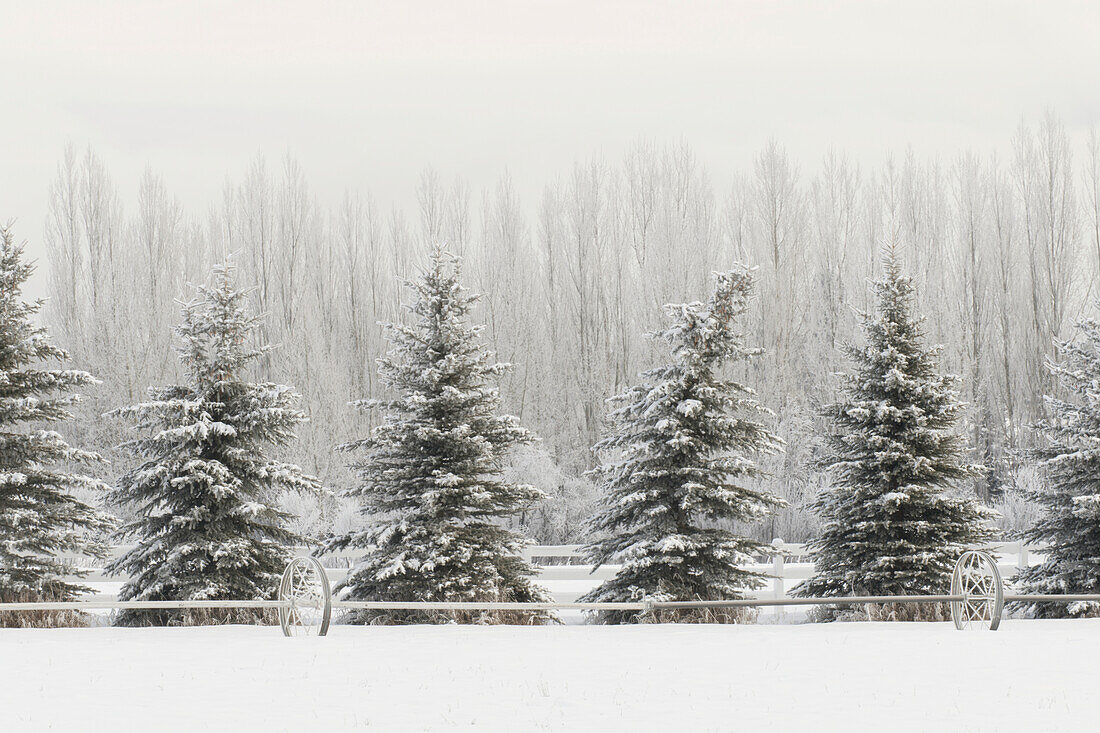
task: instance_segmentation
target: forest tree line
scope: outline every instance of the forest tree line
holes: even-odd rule
[[[687,301],[706,291],[712,273],[740,260],[756,267],[757,299],[745,315],[749,341],[764,348],[763,357],[738,368],[775,415],[771,428],[785,441],[787,452],[762,458],[761,489],[785,499],[790,506],[750,531],[762,539],[806,540],[817,532],[810,505],[826,478],[815,466],[824,430],[821,406],[835,400],[845,341],[859,340],[859,312],[872,306],[866,281],[878,275],[880,246],[890,241],[912,272],[929,342],[942,343],[941,368],[961,375],[967,437],[983,470],[967,484],[985,503],[1009,502],[1003,521],[1011,524],[1014,496],[1036,479],[1023,454],[1036,440],[1029,426],[1044,416],[1043,394],[1058,394],[1045,363],[1093,298],[1100,265],[1100,140],[1072,141],[1056,117],[1021,125],[1010,149],[991,155],[967,153],[948,160],[920,160],[908,153],[870,171],[833,152],[809,175],[775,142],[767,144],[727,190],[718,190],[689,147],[638,144],[622,160],[591,159],[576,163],[536,201],[522,201],[507,176],[483,193],[427,169],[417,183],[415,211],[383,210],[368,192],[350,192],[337,204],[318,202],[300,166],[291,158],[274,167],[259,156],[207,212],[187,212],[154,171],[141,176],[134,205],[122,204],[133,183],[118,184],[93,151],[66,150],[51,186],[46,237],[50,276],[45,322],[79,365],[102,380],[80,407],[73,443],[101,451],[113,461],[103,478],[120,475],[133,459],[112,449],[127,438],[125,426],[100,419],[103,413],[144,400],[146,387],[178,380],[172,330],[189,281],[202,282],[212,265],[233,252],[264,320],[262,338],[277,345],[256,367],[269,379],[295,386],[309,419],[287,457],[338,491],[356,480],[334,446],[367,430],[371,418],[348,404],[351,400],[385,397],[374,362],[388,350],[379,321],[401,321],[400,280],[413,276],[433,244],[444,242],[465,261],[465,283],[482,295],[473,318],[488,325],[483,337],[499,358],[516,366],[501,382],[503,405],[542,439],[514,455],[509,474],[543,489],[551,498],[521,519],[532,538],[547,543],[577,541],[581,518],[589,514],[596,490],[582,474],[592,466],[608,397],[622,391],[657,358],[644,334],[660,322],[663,303]],[[332,501],[321,508],[289,496],[287,507],[303,515],[303,534],[338,532],[355,511]]]

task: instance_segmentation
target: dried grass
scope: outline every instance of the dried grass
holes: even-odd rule
[[[227,625],[252,625],[273,626],[279,624],[278,609],[179,609],[177,610],[124,610],[112,615],[112,619],[115,624],[131,627],[148,627],[159,626],[182,627]]]
[[[758,622],[759,610],[754,607],[734,607],[730,608],[665,609],[656,609],[639,614],[637,618],[638,623],[657,624],[749,624]]]
[[[423,611],[411,610],[352,610],[342,616],[341,621],[353,624],[378,625],[453,624],[474,625],[541,625],[561,622],[551,611],[488,610]]]
[[[848,621],[886,621],[909,622],[937,622],[951,620],[950,603],[885,603],[883,604],[864,604],[853,606],[816,606],[808,615],[810,621],[817,622]]]
[[[96,625],[96,617],[83,611],[65,610],[55,610],[53,611],[0,611],[0,628],[82,628]],[[0,603],[27,603],[50,602],[69,599],[33,593],[0,593]]]

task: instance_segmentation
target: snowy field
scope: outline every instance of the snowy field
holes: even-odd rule
[[[0,731],[218,732],[379,730],[600,731],[909,731],[1085,731],[1095,724],[1095,694],[1100,682],[1100,621],[1009,621],[997,632],[958,632],[949,624],[852,624],[771,626],[511,627],[335,627],[328,638],[284,639],[276,628],[240,627],[141,630],[123,629],[0,630]]]

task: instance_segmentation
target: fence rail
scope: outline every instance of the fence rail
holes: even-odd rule
[[[114,599],[100,599],[91,600],[43,602],[10,602],[0,603],[0,611],[53,611],[76,610],[163,610],[186,609],[231,609],[240,608],[273,609],[288,607],[288,602],[273,600],[197,600],[175,601],[121,601]]]

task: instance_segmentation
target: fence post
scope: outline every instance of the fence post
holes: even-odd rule
[[[1021,540],[1018,557],[1017,568],[1017,572],[1028,567],[1029,563],[1028,550],[1025,542]]]
[[[785,596],[784,577],[785,560],[782,547],[784,543],[780,538],[775,538],[772,542],[773,551],[772,564],[773,586],[773,596],[777,601]],[[779,606],[776,611],[776,616],[780,618],[785,617],[785,607]]]

